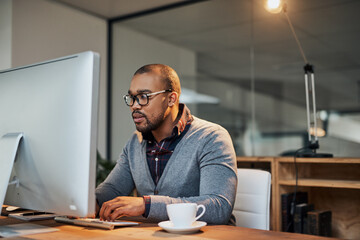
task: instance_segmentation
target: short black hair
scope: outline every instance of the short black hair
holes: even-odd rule
[[[175,92],[177,92],[180,97],[181,91],[180,80],[175,70],[169,66],[162,64],[147,64],[138,69],[134,74],[134,76],[138,74],[142,74],[152,72],[156,69],[159,69],[161,74],[162,80],[164,81],[166,90],[170,89]]]

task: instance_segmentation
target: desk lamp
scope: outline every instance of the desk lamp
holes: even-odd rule
[[[309,144],[304,148],[311,151],[299,153],[295,156],[299,157],[320,158],[334,157],[333,155],[328,153],[318,153],[315,151],[319,148],[318,133],[317,119],[316,110],[315,85],[314,74],[314,67],[308,61],[305,55],[299,40],[296,34],[293,26],[287,13],[287,5],[280,0],[267,0],[265,4],[266,10],[274,14],[278,13],[283,12],[289,24],[290,28],[299,48],[301,54],[305,63],[304,70],[306,101],[307,125],[308,138]],[[311,124],[311,110],[313,117],[313,124]],[[309,98],[311,94],[311,99]]]

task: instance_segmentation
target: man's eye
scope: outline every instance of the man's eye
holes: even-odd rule
[[[142,100],[146,100],[147,99],[147,95],[145,94],[141,94],[140,96],[139,94],[139,99]]]

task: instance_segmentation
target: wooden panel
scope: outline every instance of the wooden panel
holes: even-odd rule
[[[314,163],[311,167],[311,174],[313,178],[333,179],[344,180],[349,180],[360,181],[360,163],[356,164],[351,163],[341,164],[338,163],[334,164],[330,164]]]
[[[338,163],[343,164],[347,163],[360,164],[360,159],[358,158],[296,158],[296,162],[301,163]],[[294,162],[294,157],[276,157],[275,159],[280,162]]]
[[[292,161],[291,163],[279,163],[279,167],[280,166],[278,171],[279,176],[279,180],[294,179],[295,179],[295,171],[296,173],[295,165]],[[305,164],[301,164],[297,163],[296,165],[298,173],[298,178],[303,178],[310,177],[311,175],[311,168],[303,165]]]
[[[268,171],[271,173],[271,164],[267,162],[256,162],[250,163],[252,162],[238,162],[237,165],[238,168],[251,168],[263,170]]]
[[[246,157],[238,156],[237,158],[237,162],[272,162],[274,158],[272,157]]]
[[[332,210],[332,225],[333,235],[340,238],[353,239],[360,239],[360,191],[352,189],[338,189],[316,188],[310,188],[309,191],[310,202],[314,204],[315,209],[324,210]]]
[[[360,181],[337,180],[332,180],[316,179],[298,179],[298,186],[318,187],[335,188],[343,188],[356,189],[360,189]],[[279,180],[279,185],[284,185],[295,186],[295,181],[296,180],[293,179],[289,180]]]

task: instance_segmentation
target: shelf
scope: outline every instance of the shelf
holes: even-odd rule
[[[298,186],[309,187],[315,187],[336,188],[341,188],[356,189],[360,189],[360,181],[339,180],[335,180],[315,179],[299,179],[298,182]],[[290,179],[292,180],[280,180],[278,181],[279,185],[294,186],[295,186],[295,179]]]
[[[358,158],[296,158],[296,163],[315,163],[334,164],[360,164],[360,159]],[[294,157],[287,157],[283,158],[276,158],[279,163],[293,163],[294,161]]]
[[[332,229],[333,237],[344,239],[354,239],[354,236],[360,236],[360,230],[359,226],[360,220],[360,158],[296,158],[297,167],[299,179],[298,182],[299,190],[308,192],[311,202],[319,209],[330,209],[332,212]],[[251,167],[261,169],[264,165],[270,167],[272,183],[271,206],[271,219],[270,230],[282,231],[281,199],[281,195],[285,193],[289,193],[294,191],[295,179],[294,157],[255,157],[237,156],[237,163],[239,167],[246,166],[250,163]]]
[[[239,157],[239,156],[236,158],[237,162],[253,162],[251,163],[256,162],[272,162],[274,158],[272,157],[245,157],[243,156]]]

